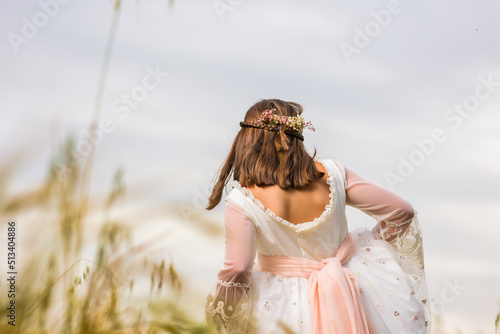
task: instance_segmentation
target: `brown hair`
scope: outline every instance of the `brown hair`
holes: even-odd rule
[[[307,152],[302,141],[297,137],[289,135],[282,131],[271,131],[249,127],[242,127],[237,134],[224,164],[218,171],[218,180],[213,189],[206,209],[210,210],[217,206],[221,199],[223,190],[231,173],[235,173],[233,179],[239,181],[242,187],[247,187],[252,185],[263,186],[277,184],[281,189],[300,188],[324,176],[324,172],[318,171],[313,160],[316,155],[316,148],[312,157]],[[263,111],[275,108],[274,113],[283,116],[297,116],[302,114],[303,108],[299,103],[283,101],[278,99],[263,99],[249,108],[244,118],[244,122],[255,122]]]

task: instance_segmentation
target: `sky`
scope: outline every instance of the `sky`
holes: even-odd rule
[[[212,178],[223,162],[248,108],[263,97],[298,102],[304,107],[303,117],[314,124],[316,132],[304,130],[306,148],[320,157],[335,159],[367,178],[400,194],[418,210],[423,232],[429,291],[449,333],[493,333],[495,316],[500,310],[499,269],[500,205],[500,112],[500,52],[498,15],[500,4],[496,1],[336,1],[179,1],[144,0],[123,2],[99,119],[102,131],[97,144],[91,191],[104,194],[116,169],[123,166],[130,195],[127,203],[147,217],[150,230],[136,233],[138,238],[153,234],[172,223],[176,232],[165,240],[182,273],[203,295],[210,287],[223,257],[223,240],[207,236],[192,225],[173,221],[163,210],[159,217],[145,214],[152,208],[192,206],[200,213],[222,223],[223,203],[211,212],[203,212],[200,202],[206,201]],[[44,180],[49,161],[64,137],[73,134],[83,149],[95,101],[104,50],[113,15],[112,1],[26,0],[22,2],[6,1],[1,2],[0,83],[2,94],[0,153],[3,163],[20,151],[22,162],[9,184],[12,193],[21,192]],[[374,225],[373,219],[348,207],[351,228]],[[207,251],[186,248],[186,242],[196,240]]]

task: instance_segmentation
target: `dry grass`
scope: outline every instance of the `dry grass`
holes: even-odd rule
[[[19,166],[20,156],[30,156],[28,148],[24,147],[0,166],[0,215],[4,223],[13,217],[23,217],[19,224],[22,228],[18,237],[24,245],[18,259],[15,303],[16,307],[15,327],[7,323],[7,307],[10,301],[6,298],[0,298],[0,333],[210,333],[205,324],[194,321],[187,316],[179,301],[184,286],[172,262],[166,263],[163,257],[154,256],[153,247],[157,239],[133,246],[130,229],[111,214],[111,210],[125,193],[122,170],[116,171],[108,197],[93,207],[89,206],[89,191],[94,155],[93,146],[87,158],[75,165],[71,153],[75,148],[76,139],[68,138],[53,158],[44,183],[40,186],[21,194],[9,194],[8,183],[13,173]],[[122,4],[121,0],[113,0],[114,13],[105,48],[89,131],[92,136],[99,118]],[[90,214],[95,212],[97,206],[102,212],[97,237],[87,236],[89,228],[85,228],[91,219]],[[83,245],[97,241],[94,259],[81,258]],[[144,285],[136,289],[136,280],[149,282],[149,295],[144,292]],[[171,9],[175,1],[169,0],[168,5]],[[60,166],[72,166],[62,170]]]
[[[183,290],[183,283],[173,264],[151,255],[154,244],[146,242],[133,246],[130,229],[112,217],[111,210],[125,194],[122,169],[116,172],[108,195],[101,203],[102,213],[96,240],[85,240],[85,226],[89,213],[82,205],[82,196],[89,196],[80,191],[85,188],[82,183],[83,167],[75,166],[62,175],[57,174],[57,169],[50,168],[45,182],[36,190],[9,198],[6,188],[0,189],[2,195],[1,210],[3,221],[28,211],[36,211],[36,220],[22,220],[23,234],[19,237],[25,244],[19,260],[23,266],[18,268],[16,300],[16,327],[8,325],[6,319],[9,300],[2,298],[0,304],[0,333],[201,333],[210,333],[205,324],[193,321],[185,313],[179,303],[179,297]],[[96,251],[93,260],[79,257],[83,245],[90,241],[96,241]],[[67,140],[61,153],[55,160],[68,161],[68,154],[74,147],[74,140]],[[149,281],[149,292],[135,288],[135,279]],[[8,178],[13,166],[1,166],[0,171],[0,181]]]

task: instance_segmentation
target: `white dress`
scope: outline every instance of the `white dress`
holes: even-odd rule
[[[404,218],[400,203],[408,203],[396,195],[350,171],[337,161],[316,158],[325,168],[330,189],[330,203],[321,215],[312,221],[299,224],[293,224],[279,217],[269,210],[248,190],[233,179],[233,188],[226,198],[226,249],[223,267],[218,273],[217,280],[208,296],[206,306],[206,322],[219,333],[283,333],[312,334],[308,289],[308,278],[282,276],[259,270],[255,252],[273,256],[303,257],[319,261],[335,255],[345,236],[350,233],[356,245],[356,254],[343,266],[355,274],[361,297],[367,314],[377,333],[430,333],[430,315],[423,261],[422,241],[420,227],[415,212],[410,220],[396,221]],[[346,204],[354,206],[376,219],[374,230],[360,229],[349,232],[345,212]],[[404,234],[399,233],[394,241],[389,242],[384,240],[402,226],[406,226]],[[348,184],[346,169],[352,176],[352,185]],[[346,203],[347,194],[352,198],[350,203]]]

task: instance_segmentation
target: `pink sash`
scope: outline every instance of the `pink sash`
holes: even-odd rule
[[[258,260],[259,270],[265,271],[284,276],[298,276],[308,278],[310,314],[313,334],[330,334],[335,333],[342,334],[353,333],[357,334],[376,333],[374,328],[365,310],[354,274],[343,266],[356,252],[356,247],[352,238],[349,233],[343,241],[334,257],[325,258],[320,262],[312,259],[296,257],[270,256],[258,253]]]

